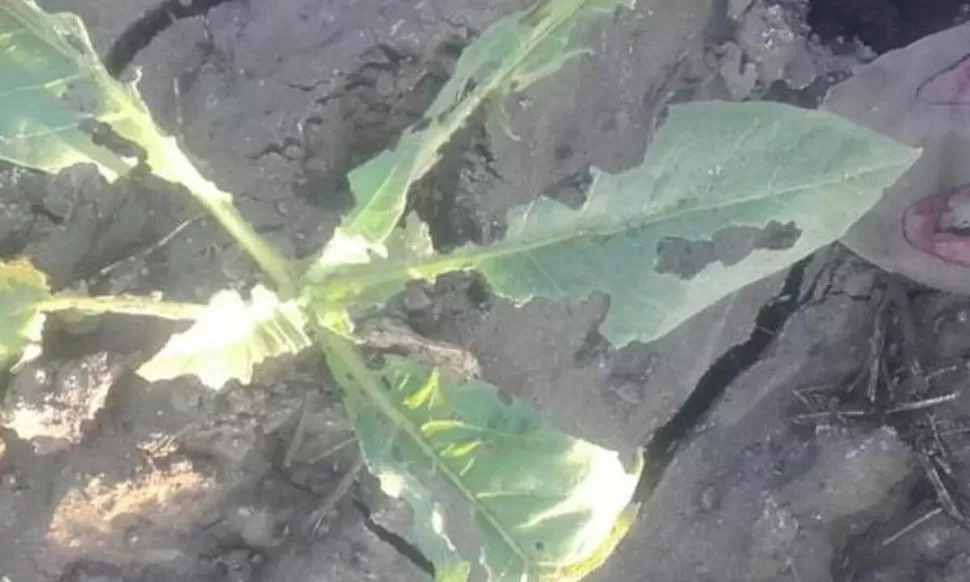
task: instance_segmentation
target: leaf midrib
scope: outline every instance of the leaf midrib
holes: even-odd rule
[[[807,190],[864,178],[869,175],[881,173],[904,164],[905,159],[864,167],[853,173],[795,186],[765,194],[671,212],[667,211],[645,216],[633,226],[633,221],[620,221],[600,220],[596,222],[579,224],[575,221],[567,222],[543,232],[544,236],[531,239],[527,231],[512,239],[506,238],[487,247],[466,248],[445,256],[436,256],[424,261],[410,264],[404,263],[390,268],[384,263],[370,263],[349,268],[346,273],[337,275],[319,284],[325,297],[327,287],[345,288],[359,285],[363,288],[355,296],[363,295],[370,288],[396,281],[423,278],[428,279],[449,272],[474,269],[486,261],[500,258],[504,256],[528,253],[540,248],[557,245],[590,237],[612,237],[634,228],[644,228],[664,222],[676,220],[733,206],[766,200],[798,195]],[[577,227],[585,231],[577,235]],[[606,213],[599,215],[609,217]]]
[[[382,415],[388,418],[396,428],[404,432],[416,445],[432,464],[434,474],[441,474],[475,508],[478,513],[492,528],[512,550],[525,565],[533,562],[518,543],[514,540],[488,508],[480,503],[476,495],[467,488],[461,479],[425,440],[413,423],[394,406],[385,395],[374,379],[374,373],[363,362],[353,348],[348,346],[345,340],[323,329],[318,336],[325,345],[330,346],[330,350],[353,370],[354,378],[368,400],[376,404]]]

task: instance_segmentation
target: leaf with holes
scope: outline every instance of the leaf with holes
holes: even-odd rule
[[[333,310],[352,302],[358,310],[373,297],[381,298],[415,278],[431,279],[449,271],[475,270],[483,274],[497,293],[522,303],[536,297],[579,302],[595,292],[610,294],[610,309],[600,331],[616,345],[658,338],[725,295],[789,265],[841,236],[919,156],[917,151],[829,114],[776,104],[696,103],[674,106],[640,166],[616,175],[597,171],[585,204],[576,211],[545,197],[510,213],[506,238],[488,247],[470,246],[443,257],[415,251],[402,258],[372,257],[370,261],[334,269],[329,279],[306,292]],[[426,234],[409,230],[410,248],[427,248]]]
[[[349,341],[328,333],[322,341],[333,374],[345,389],[345,402],[368,465],[389,495],[404,497],[414,508],[415,540],[434,561],[439,574],[444,571],[463,581],[475,561],[492,581],[516,580],[525,581],[575,579],[599,564],[630,525],[635,506],[630,503],[641,470],[639,459],[626,468],[616,453],[557,431],[521,402],[501,397],[495,387],[485,382],[453,383],[436,369],[409,358],[387,357],[380,369],[370,369]]]

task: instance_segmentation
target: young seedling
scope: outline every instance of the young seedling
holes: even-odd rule
[[[214,390],[230,380],[250,382],[254,366],[265,360],[316,346],[324,355],[342,394],[366,463],[387,494],[404,498],[413,509],[414,540],[434,565],[437,580],[575,580],[603,563],[632,523],[637,506],[631,501],[642,464],[624,464],[617,453],[560,432],[523,404],[500,396],[496,387],[482,380],[456,381],[416,358],[390,356],[375,368],[363,357],[354,324],[413,281],[456,271],[478,271],[498,294],[521,304],[535,297],[578,302],[596,291],[610,295],[610,310],[600,330],[615,346],[658,338],[719,298],[784,267],[839,237],[916,158],[916,151],[822,113],[771,104],[698,103],[673,107],[641,166],[615,175],[596,171],[585,204],[576,211],[544,197],[510,213],[506,238],[487,246],[470,245],[445,255],[434,252],[425,224],[404,215],[408,188],[434,165],[439,152],[473,112],[541,79],[588,50],[573,47],[575,29],[591,16],[630,7],[625,0],[542,0],[532,9],[500,19],[463,52],[454,73],[420,123],[404,132],[394,147],[350,173],[356,205],[328,244],[300,269],[278,256],[236,212],[230,196],[202,177],[171,138],[161,135],[134,86],[112,80],[98,61],[81,22],[72,15],[47,15],[25,0],[7,0],[0,10],[0,158],[52,173],[77,163],[95,163],[109,180],[139,165],[184,188],[226,228],[273,282],[273,289],[257,284],[247,301],[233,290],[219,291],[205,307],[129,297],[90,298],[50,293],[43,276],[24,259],[0,263],[0,365],[19,364],[38,354],[44,315],[59,311],[134,313],[195,320],[138,370],[149,382],[192,374]],[[700,249],[703,260],[688,270],[669,254],[680,245]],[[106,132],[129,147],[107,148],[98,133]]]

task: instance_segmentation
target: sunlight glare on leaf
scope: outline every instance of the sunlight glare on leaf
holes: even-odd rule
[[[199,319],[184,333],[174,335],[157,355],[139,368],[138,374],[149,381],[169,379],[184,375],[196,375],[208,388],[217,389],[233,379],[249,384],[256,366],[267,359],[298,352],[313,344],[305,332],[306,322],[300,307],[294,302],[281,302],[276,295],[264,287],[255,286],[249,304],[235,291],[221,291],[214,295]]]

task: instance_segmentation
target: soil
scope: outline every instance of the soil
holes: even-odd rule
[[[597,295],[577,306],[537,300],[518,308],[492,296],[482,280],[455,275],[409,289],[390,310],[449,357],[472,358],[474,372],[532,403],[563,429],[608,447],[645,447],[648,470],[638,493],[644,508],[634,530],[606,566],[589,578],[598,581],[953,581],[970,579],[970,541],[964,507],[969,494],[970,399],[959,391],[970,375],[970,299],[923,289],[878,271],[837,245],[717,303],[660,341],[615,349],[595,332],[609,301]],[[379,494],[367,474],[355,474],[355,445],[327,373],[314,353],[263,368],[253,386],[213,393],[188,380],[145,384],[131,370],[177,326],[108,316],[95,323],[64,323],[46,332],[44,356],[4,381],[10,420],[0,429],[0,579],[14,582],[430,580],[431,565],[409,541],[408,512]],[[121,76],[140,68],[142,92],[159,121],[221,187],[234,193],[244,215],[283,253],[305,257],[324,242],[351,203],[344,174],[388,145],[419,116],[447,78],[461,49],[497,17],[528,5],[526,0],[426,0],[422,2],[323,0],[256,2],[248,0],[38,0],[48,10],[70,9],[85,18],[98,51]],[[501,237],[506,210],[540,195],[581,204],[591,165],[617,171],[639,163],[668,102],[697,99],[771,99],[815,107],[828,86],[877,54],[962,21],[966,3],[892,0],[641,0],[635,11],[591,27],[584,34],[595,55],[578,61],[508,105],[510,128],[479,119],[458,137],[437,168],[413,193],[412,206],[430,223],[438,249]],[[163,293],[172,299],[205,300],[216,288],[248,286],[258,278],[251,264],[181,190],[139,175],[107,185],[92,168],[75,167],[53,177],[4,166],[0,171],[0,257],[25,253],[50,275],[53,286],[97,293]]]

